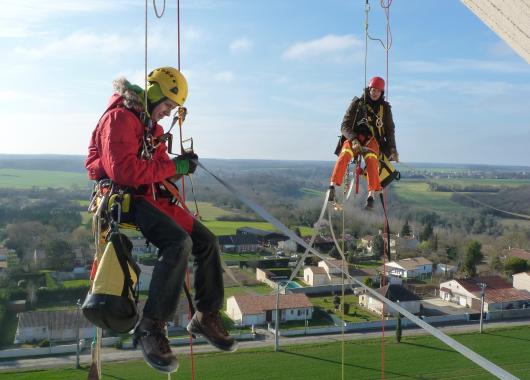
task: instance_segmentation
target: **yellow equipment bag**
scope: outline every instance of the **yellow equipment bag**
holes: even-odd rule
[[[384,189],[388,185],[394,180],[400,180],[401,176],[399,170],[398,172],[385,154],[381,153],[379,160],[379,177],[381,185]],[[366,177],[366,169],[362,170],[362,175]]]
[[[126,235],[116,232],[111,232],[103,254],[97,263],[97,267],[91,288],[82,306],[83,313],[87,319],[99,327],[122,333],[130,331],[135,325],[138,319],[137,305],[139,293],[137,285],[140,273],[140,269],[131,256],[132,244]]]
[[[381,154],[379,161],[379,176],[382,188],[384,188],[394,180],[400,180],[400,172],[396,170],[393,165],[385,154]]]

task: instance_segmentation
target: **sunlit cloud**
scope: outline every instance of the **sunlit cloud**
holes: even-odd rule
[[[214,74],[214,79],[221,82],[230,82],[234,81],[235,77],[232,71],[224,71],[222,72],[221,72]]]
[[[289,47],[283,54],[283,58],[289,60],[295,60],[327,54],[339,53],[353,50],[354,48],[362,45],[361,41],[356,37],[352,35],[347,35],[339,36],[330,34],[318,39],[315,39],[310,41],[297,43]]]
[[[103,34],[99,35],[86,32],[76,32],[62,39],[57,39],[37,47],[27,48],[21,47],[15,48],[15,52],[21,55],[33,58],[43,58],[48,56],[70,58],[82,56],[107,55],[116,55],[127,51],[136,46],[139,39],[128,36],[123,36],[116,34]]]
[[[46,1],[24,0],[11,1],[7,0],[0,0],[1,11],[0,14],[0,37],[9,38],[20,38],[27,37],[34,34],[45,34],[49,33],[49,27],[47,21],[60,15],[87,13],[116,10],[124,6],[130,6],[134,3],[130,0],[116,0],[112,1],[102,0],[81,1],[61,0],[50,0]]]

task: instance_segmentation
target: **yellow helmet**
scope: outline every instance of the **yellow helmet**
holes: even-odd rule
[[[150,72],[147,78],[148,82],[153,83],[157,83],[164,96],[175,102],[180,106],[184,105],[188,92],[188,87],[186,79],[179,70],[171,67],[161,67]]]

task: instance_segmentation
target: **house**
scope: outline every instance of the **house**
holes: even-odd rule
[[[525,290],[530,291],[530,270],[529,272],[525,272],[519,273],[513,275],[513,287],[517,289]]]
[[[184,292],[181,292],[175,313],[174,314],[172,320],[173,327],[182,328],[180,329],[185,329],[190,319],[190,314],[189,305],[188,301]],[[139,310],[143,310],[143,306],[141,309],[139,305]]]
[[[429,260],[425,258],[421,257],[417,257],[413,258],[409,258],[396,261],[392,261],[386,264],[385,267],[380,267],[379,270],[390,276],[405,278],[421,278],[428,277],[432,275],[433,267],[433,263]]]
[[[220,251],[229,253],[231,252],[235,252],[236,250],[235,235],[220,235],[222,236],[218,236],[218,242],[220,247]]]
[[[152,278],[154,267],[154,266],[143,265],[143,264],[138,263],[138,265],[141,271],[138,283],[139,289],[141,291],[147,291],[149,290],[149,286]]]
[[[133,238],[135,239],[130,239],[132,243],[132,250],[131,252],[133,256],[136,259],[141,256],[147,255],[151,255],[156,253],[156,248],[151,244],[147,244],[145,239],[141,238]]]
[[[502,257],[505,259],[511,257],[515,257],[520,258],[529,262],[530,262],[530,252],[522,249],[516,248],[509,248],[502,251]]]
[[[332,284],[334,285],[344,283],[350,284],[352,281],[347,278],[342,279],[342,260],[339,260],[330,258],[328,259],[319,261],[317,266],[308,266],[304,268],[304,282],[311,286],[315,286]],[[367,276],[370,275],[364,272],[358,275]],[[348,265],[345,264],[344,270],[348,272]]]
[[[266,284],[273,288],[277,288],[278,284],[281,280],[286,280],[290,278],[292,271],[288,268],[256,268],[256,280]]]
[[[370,251],[372,245],[374,236],[372,235],[367,235],[363,237],[361,237],[360,241],[360,245],[364,248],[370,248]]]
[[[330,258],[331,259],[322,260],[318,262],[318,266],[324,268],[324,269],[328,275],[336,274],[340,274],[342,271],[343,262],[341,260]],[[348,264],[344,262],[344,265],[346,269],[348,268]]]
[[[280,233],[271,231],[262,230],[250,227],[241,227],[236,230],[236,242],[239,238],[253,236],[257,240],[257,244],[261,246],[273,247],[277,246],[279,241],[283,241],[288,239],[288,237]]]
[[[329,279],[327,271],[323,267],[317,266],[309,266],[304,268],[303,274],[304,282],[311,286],[316,286],[329,284]]]
[[[412,314],[418,314],[420,311],[420,298],[404,287],[400,285],[387,285],[376,290],[377,292],[389,300],[397,303]],[[383,305],[385,316],[397,316],[397,312],[387,306],[381,301],[368,292],[365,292],[359,296],[359,304],[367,309],[380,315],[383,313]]]
[[[528,291],[514,288],[508,281],[499,276],[484,276],[471,279],[454,279],[440,284],[440,297],[445,300],[451,302],[477,310],[480,310],[481,286],[478,284],[485,284],[484,301],[484,310],[488,311],[503,310],[517,308],[523,308],[523,306],[530,302],[530,294]]]
[[[436,267],[435,274],[440,275],[446,277],[451,277],[455,274],[456,274],[458,270],[457,266],[446,264],[439,263]]]
[[[261,325],[274,322],[276,318],[276,295],[237,295],[228,297],[226,313],[235,323],[242,326]],[[312,318],[313,307],[308,297],[304,294],[279,294],[279,301],[280,321],[283,322],[300,320],[303,321]]]
[[[235,246],[234,250],[236,253],[251,252],[256,252],[258,247],[258,239],[256,235],[251,233],[248,233],[243,230],[238,229],[233,237],[234,245]]]
[[[418,239],[413,235],[399,236],[399,234],[398,233],[397,238],[399,247],[403,250],[413,251],[416,250],[420,243]]]
[[[288,239],[288,240],[278,242],[278,248],[285,251],[290,252],[296,252],[298,248],[298,244],[293,240],[292,239]]]
[[[22,343],[37,342],[45,339],[51,342],[55,342],[76,341],[78,325],[79,327],[79,338],[93,338],[94,326],[84,316],[80,310],[53,310],[51,311],[32,311],[19,313],[18,324],[14,343]]]
[[[321,252],[329,252],[335,245],[335,244],[332,238],[328,236],[323,236],[319,235],[315,237],[315,238],[312,246],[316,249]],[[311,237],[304,237],[303,240],[307,243],[309,244],[311,240]]]

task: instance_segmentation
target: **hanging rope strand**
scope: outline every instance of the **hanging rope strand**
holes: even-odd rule
[[[166,7],[166,0],[163,1],[163,8],[161,13],[159,15],[156,3],[156,0],[153,0],[153,6],[155,14],[157,18],[162,18],[163,14],[164,15]]]

